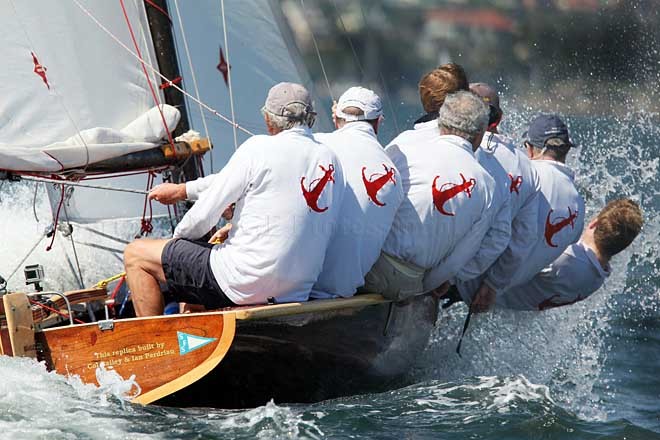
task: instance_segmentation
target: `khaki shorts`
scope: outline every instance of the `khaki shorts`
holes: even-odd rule
[[[422,268],[394,257],[383,252],[382,251],[380,257],[369,272],[365,277],[365,282],[364,291],[382,294],[385,298],[397,301],[401,301],[424,293],[423,280],[426,271]]]

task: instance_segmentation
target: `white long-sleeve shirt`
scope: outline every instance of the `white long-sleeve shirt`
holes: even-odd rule
[[[505,289],[527,282],[546,266],[556,259],[569,245],[578,241],[583,231],[585,210],[584,200],[578,192],[574,185],[574,173],[567,165],[551,160],[534,160],[532,163],[538,174],[540,181],[540,195],[537,216],[537,240],[535,246],[515,272],[509,274],[509,283]]]
[[[524,152],[516,148],[511,139],[500,134],[486,133],[479,150],[479,154],[490,152],[507,174],[508,190],[510,197],[511,235],[508,245],[504,251],[483,275],[471,280],[461,279],[456,280],[458,289],[464,299],[469,300],[484,281],[491,287],[500,293],[509,283],[511,274],[517,271],[531,252],[536,244],[538,235],[538,214],[540,195],[540,181],[535,168]]]
[[[213,177],[204,179],[186,187],[200,198],[183,218],[173,234],[175,238],[198,239],[216,225],[224,209],[231,203],[236,203],[232,229],[225,243],[215,246],[211,253],[211,269],[221,289],[235,304],[250,304],[265,303],[270,296],[280,302],[305,301],[321,270],[327,246],[338,216],[345,185],[339,160],[330,149],[314,140],[309,129],[296,127],[273,136],[254,136],[241,145],[225,167]],[[200,195],[196,189],[206,187]]]
[[[364,277],[379,257],[385,239],[390,230],[396,212],[403,199],[403,191],[398,171],[381,146],[371,125],[366,122],[351,122],[332,133],[314,135],[316,140],[328,146],[339,157],[346,182],[346,191],[343,198],[340,215],[337,226],[328,246],[322,271],[312,290],[311,297],[315,298],[346,297],[352,296],[360,286],[364,286]]]
[[[485,149],[482,145],[475,153],[478,163],[494,178],[495,186],[493,193],[493,202],[488,212],[491,217],[491,224],[474,257],[463,266],[455,277],[460,280],[467,280],[476,279],[492,265],[508,246],[511,238],[511,227],[512,219],[510,185],[511,181],[506,171],[495,155],[495,150],[491,148]]]
[[[385,242],[383,249],[388,254],[427,270],[423,287],[430,291],[455,275],[464,264],[475,255],[479,244],[490,227],[491,220],[486,213],[493,202],[494,180],[475,159],[471,144],[458,136],[448,135],[442,136],[436,128],[432,126],[403,132],[385,150],[401,174],[401,180],[405,196],[396,214],[392,229]],[[477,246],[463,246],[462,242],[468,238],[476,242]]]
[[[530,280],[512,288],[497,297],[496,302],[497,307],[519,310],[545,310],[551,308],[573,304],[586,298],[599,289],[611,272],[610,266],[603,268],[593,250],[580,241],[570,246],[553,262]]]

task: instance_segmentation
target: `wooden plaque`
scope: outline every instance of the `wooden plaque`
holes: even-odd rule
[[[130,392],[138,395],[132,400],[137,403],[148,404],[187,386],[205,375],[218,365],[227,352],[233,340],[235,331],[235,317],[233,313],[209,313],[163,316],[110,321],[49,329],[37,334],[37,340],[41,347],[40,358],[45,360],[49,368],[65,375],[79,375],[83,382],[97,384],[97,370],[103,363],[104,369],[114,369],[125,381],[133,376],[137,387]]]

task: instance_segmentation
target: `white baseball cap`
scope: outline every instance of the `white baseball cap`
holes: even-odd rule
[[[339,99],[336,109],[336,116],[349,122],[365,120],[373,120],[377,119],[383,115],[382,102],[379,96],[371,90],[361,87],[350,87]],[[359,116],[344,113],[344,109],[354,107],[358,108],[365,113]]]

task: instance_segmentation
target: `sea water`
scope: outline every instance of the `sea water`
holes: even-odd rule
[[[578,147],[569,163],[577,169],[577,185],[587,201],[588,217],[596,213],[610,198],[631,197],[642,205],[646,222],[642,234],[631,247],[613,260],[613,274],[600,291],[582,303],[541,313],[495,312],[475,317],[463,345],[461,359],[454,352],[466,310],[460,305],[441,313],[429,346],[409,376],[409,386],[378,394],[360,395],[306,405],[266,402],[261,407],[242,410],[184,409],[132,405],[125,400],[133,385],[109,376],[102,377],[102,387],[81,384],[80,380],[47,372],[43,365],[28,359],[0,358],[0,439],[129,439],[152,438],[175,439],[274,438],[495,439],[660,439],[660,156],[658,116],[632,113],[622,118],[568,118]],[[34,244],[50,220],[42,193],[38,195],[33,213],[34,185],[6,183],[0,191],[0,275],[7,277]],[[40,262],[46,266],[48,289],[76,284],[75,256],[79,259],[86,285],[107,273],[109,267],[121,271],[120,253],[81,244],[99,244],[111,249],[122,247],[110,240],[80,230],[74,234],[78,250],[74,257],[66,239],[59,237],[51,254],[46,252],[44,238],[24,264]],[[522,111],[504,127],[515,135],[521,134],[528,115]],[[136,232],[132,226],[114,227],[112,234],[128,241]],[[20,270],[8,282],[14,289],[22,286]]]

